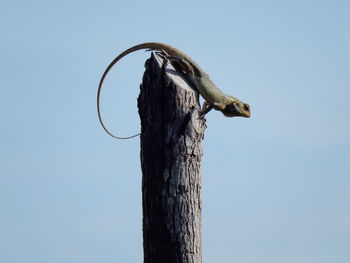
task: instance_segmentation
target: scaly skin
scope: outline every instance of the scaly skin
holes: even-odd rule
[[[124,51],[114,59],[106,69],[101,78],[98,89],[97,98],[97,108],[99,121],[104,130],[111,136],[118,139],[128,139],[139,135],[140,134],[128,137],[119,137],[112,134],[105,126],[102,120],[100,110],[100,94],[103,83],[106,76],[112,67],[122,58],[128,54],[138,50],[146,49],[159,51],[172,63],[179,69],[184,72],[186,76],[192,85],[199,93],[203,97],[205,101],[203,105],[202,112],[203,116],[213,108],[216,110],[221,111],[225,116],[230,117],[240,116],[243,117],[250,117],[250,110],[249,105],[232,96],[227,95],[218,88],[215,85],[210,79],[208,75],[188,56],[174,47],[162,43],[152,42],[145,43],[134,46]]]

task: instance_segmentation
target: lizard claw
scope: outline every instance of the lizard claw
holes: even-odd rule
[[[205,113],[202,111],[200,111],[199,114],[198,120],[199,119],[203,120],[205,117]]]
[[[169,56],[166,52],[165,50],[158,50],[160,51],[156,51],[155,53],[165,59],[166,58],[170,57]]]

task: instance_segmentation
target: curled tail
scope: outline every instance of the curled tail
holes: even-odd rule
[[[122,137],[116,136],[107,129],[103,121],[102,120],[100,109],[100,95],[103,83],[108,73],[115,64],[121,59],[128,54],[138,50],[147,49],[152,50],[156,50],[160,51],[163,50],[170,54],[174,54],[182,56],[187,56],[175,48],[165,44],[154,42],[147,42],[149,43],[145,43],[134,46],[126,50],[116,57],[109,65],[104,72],[100,80],[97,93],[97,108],[98,118],[100,123],[102,127],[105,131],[107,133],[111,136],[117,139],[128,139],[133,138],[139,135],[140,135],[140,133],[127,137]]]

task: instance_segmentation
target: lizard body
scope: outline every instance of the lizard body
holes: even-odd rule
[[[128,137],[119,137],[112,134],[105,126],[102,120],[100,110],[100,94],[103,83],[106,76],[112,67],[122,58],[128,54],[138,50],[146,49],[149,50],[153,50],[161,52],[170,62],[176,65],[176,67],[185,73],[186,77],[191,83],[191,84],[199,93],[203,97],[205,101],[202,108],[202,114],[203,116],[212,109],[220,111],[227,117],[233,117],[237,116],[246,117],[250,117],[250,110],[249,105],[232,96],[227,95],[218,88],[215,85],[210,79],[207,73],[206,73],[188,56],[179,50],[171,46],[161,43],[153,42],[149,42],[134,46],[124,51],[113,60],[106,69],[101,78],[98,89],[97,98],[97,110],[100,123],[104,130],[111,136],[118,139],[128,139],[139,135],[140,134]]]

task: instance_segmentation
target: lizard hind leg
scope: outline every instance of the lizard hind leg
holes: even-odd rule
[[[155,52],[156,54],[161,56],[163,58],[168,58],[169,56],[167,52],[163,49],[161,49]]]
[[[167,56],[167,58],[174,66],[182,71],[187,74],[194,75],[194,69],[191,64],[184,59],[180,57],[176,56]]]

